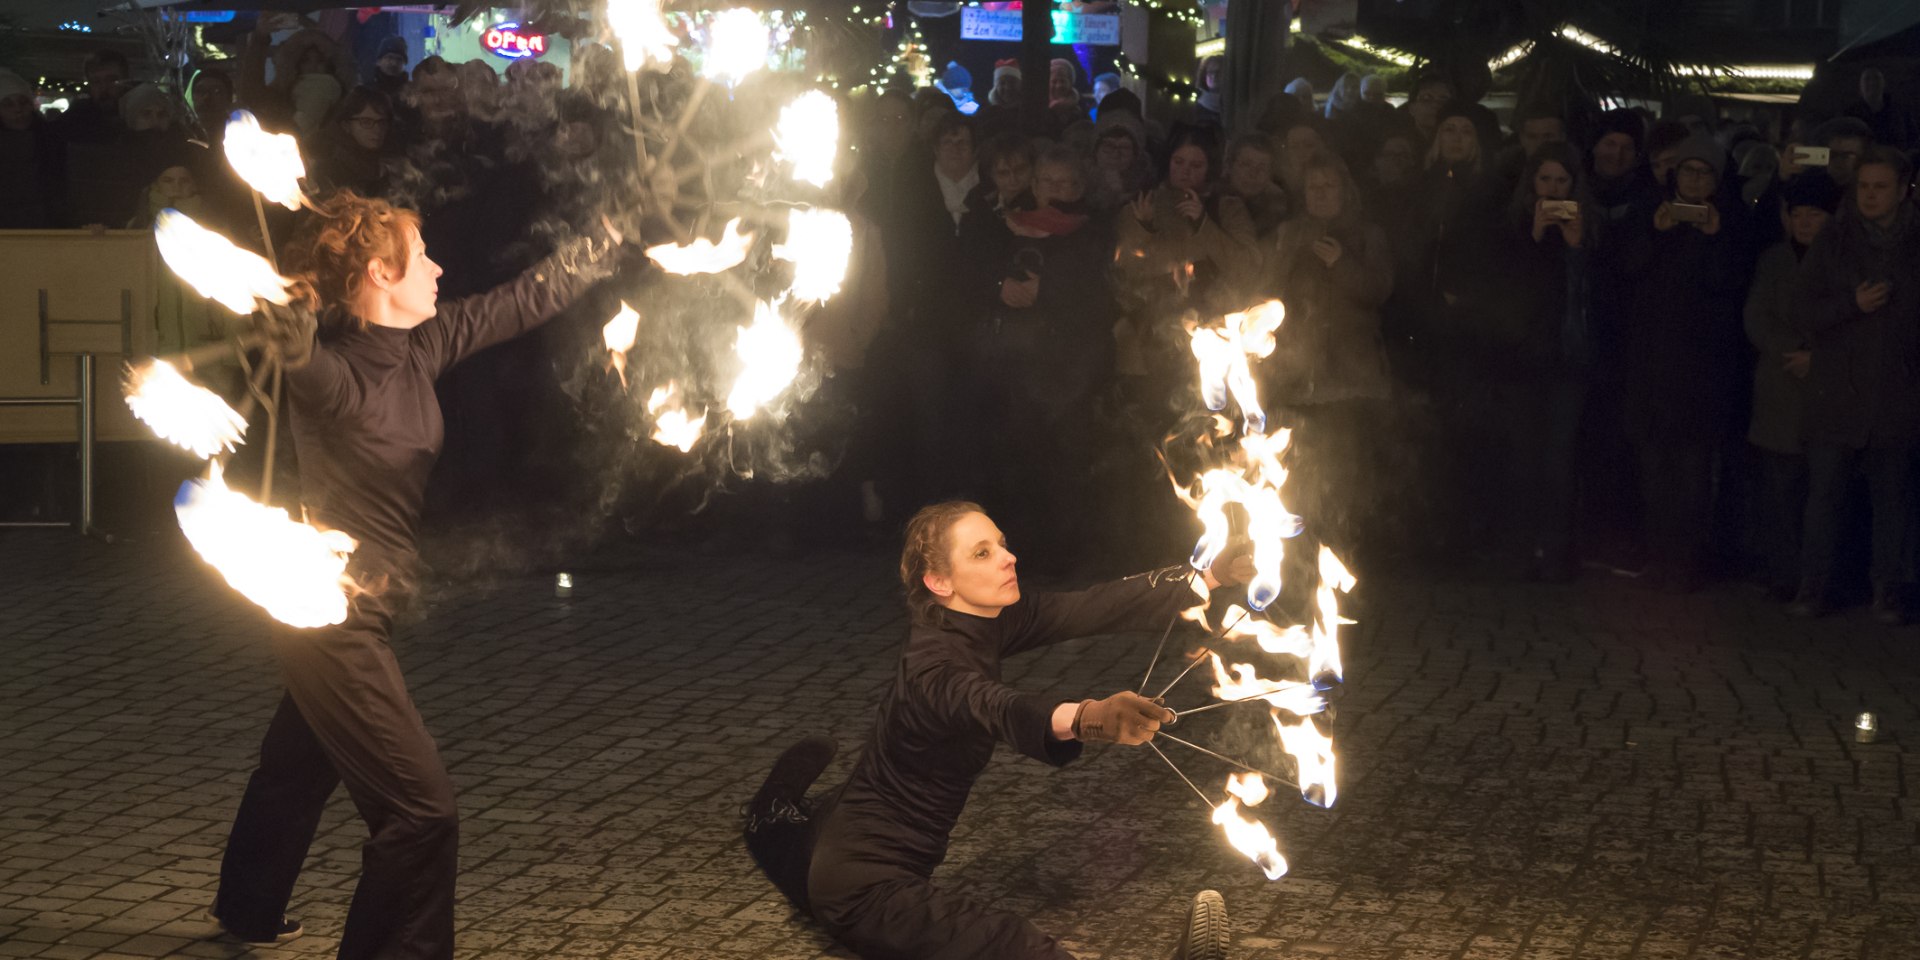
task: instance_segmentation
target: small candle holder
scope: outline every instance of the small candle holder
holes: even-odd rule
[[[559,598],[571,598],[573,590],[573,579],[570,573],[560,572],[555,575],[554,582],[554,597]]]
[[[1871,743],[1875,741],[1878,730],[1877,716],[1870,712],[1862,712],[1854,719],[1855,740],[1859,743]]]

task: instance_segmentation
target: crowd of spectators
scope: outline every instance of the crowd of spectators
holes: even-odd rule
[[[1676,591],[1719,577],[1753,576],[1800,614],[1816,615],[1843,598],[1854,552],[1868,556],[1875,612],[1903,620],[1915,574],[1915,464],[1920,425],[1920,245],[1912,188],[1915,130],[1871,70],[1846,115],[1800,120],[1779,143],[1690,96],[1653,112],[1523,99],[1506,121],[1440,76],[1421,76],[1396,108],[1379,77],[1342,76],[1323,100],[1302,80],[1270,96],[1252,128],[1225,133],[1212,87],[1218,63],[1202,64],[1204,94],[1172,122],[1151,118],[1115,75],[1086,79],[1065,59],[1050,70],[1045,113],[1023,106],[1018,64],[998,64],[983,107],[943,86],[855,99],[847,106],[849,154],[839,195],[856,215],[860,258],[884,277],[884,294],[860,299],[871,334],[835,344],[832,357],[862,412],[842,473],[875,523],[936,497],[964,494],[993,504],[1032,561],[1046,567],[1163,549],[1178,521],[1160,449],[1195,411],[1190,326],[1277,297],[1287,308],[1276,351],[1255,370],[1268,414],[1298,448],[1288,498],[1318,535],[1369,559],[1482,557],[1517,575],[1560,582],[1595,559]],[[26,85],[0,74],[0,228],[146,225],[165,205],[190,210],[234,236],[257,235],[245,192],[214,154],[223,118],[236,104],[301,137],[313,191],[346,187],[420,208],[446,297],[492,287],[543,253],[541,223],[585,218],[595,200],[579,171],[619,152],[621,114],[593,90],[593,47],[581,46],[569,84],[552,65],[522,60],[507,70],[428,57],[408,71],[405,43],[392,39],[364,72],[315,30],[272,43],[263,27],[234,64],[198,69],[186,105],[153,84],[128,85],[125,60],[102,54],[87,65],[91,94],[51,121],[34,113]],[[442,384],[451,429],[476,406],[507,403],[528,372],[490,371],[468,388]]]

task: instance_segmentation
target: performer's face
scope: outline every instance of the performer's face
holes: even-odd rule
[[[980,513],[969,513],[954,522],[947,535],[948,572],[944,574],[927,574],[925,584],[950,609],[987,617],[997,616],[1001,609],[1018,601],[1020,594],[1015,568],[1017,558],[1007,549],[1005,536],[989,517]]]
[[[369,270],[379,294],[387,299],[386,325],[406,329],[417,326],[436,314],[437,278],[442,274],[442,269],[427,256],[425,245],[417,229],[408,228],[408,260],[404,265],[404,273],[377,260],[370,263]],[[373,311],[362,311],[361,316],[376,316]]]

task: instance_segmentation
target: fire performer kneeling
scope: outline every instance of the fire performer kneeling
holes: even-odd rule
[[[836,753],[832,739],[813,736],[787,749],[747,808],[747,848],[778,889],[864,958],[971,958],[1069,960],[1073,955],[1020,915],[988,909],[930,882],[973,785],[1000,742],[1044,763],[1061,766],[1080,756],[1083,740],[1145,744],[1173,714],[1156,702],[1127,690],[1100,700],[1053,703],[1002,684],[1002,659],[1068,639],[1158,625],[1197,601],[1183,566],[1142,574],[1074,593],[1022,595],[1005,537],[979,506],[956,500],[923,508],[909,521],[900,569],[913,620],[895,681],[880,705],[873,729],[847,783],[814,801],[804,795]],[[1177,957],[1224,957],[1227,925],[1220,895],[1206,890],[1196,897]],[[1252,567],[1241,554],[1220,567],[1228,582],[1244,581]],[[1208,570],[1209,588],[1221,582]]]
[[[550,320],[594,281],[613,272],[618,235],[574,241],[505,286],[464,300],[436,303],[438,267],[426,254],[417,213],[342,190],[290,243],[286,261],[298,293],[293,308],[270,308],[265,318],[286,367],[291,427],[301,470],[302,499],[312,521],[358,540],[347,572],[366,591],[353,598],[347,618],[338,626],[305,630],[275,624],[271,644],[282,665],[286,692],[268,728],[226,848],[212,917],[231,935],[258,944],[292,939],[303,928],[285,912],[327,798],[342,782],[368,827],[361,878],[345,921],[339,952],[341,958],[452,958],[454,951],[454,903],[458,826],[452,783],[407,689],[389,640],[395,616],[412,593],[422,495],[444,434],[433,381],[460,360]]]

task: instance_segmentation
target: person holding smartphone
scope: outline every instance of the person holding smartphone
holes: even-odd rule
[[[1705,572],[1714,502],[1716,458],[1737,434],[1745,350],[1740,317],[1746,282],[1743,211],[1716,200],[1726,155],[1711,139],[1695,136],[1678,144],[1659,204],[1632,219],[1622,232],[1624,275],[1635,285],[1624,331],[1624,428],[1635,448],[1645,509],[1644,526],[1648,584],[1681,592],[1696,588]]]
[[[1522,167],[1497,238],[1495,259],[1510,295],[1489,300],[1482,351],[1490,358],[1484,368],[1503,442],[1499,461],[1488,465],[1500,481],[1488,486],[1504,507],[1488,511],[1511,521],[1501,543],[1520,578],[1564,582],[1574,577],[1575,444],[1584,407],[1586,365],[1591,352],[1587,312],[1590,265],[1599,240],[1579,154],[1563,142],[1539,145]]]
[[[1791,611],[1802,616],[1819,616],[1831,601],[1828,589],[1847,515],[1848,494],[1856,476],[1864,474],[1870,496],[1872,526],[1870,576],[1874,582],[1873,613],[1889,626],[1906,622],[1916,569],[1914,521],[1915,456],[1920,446],[1920,274],[1920,219],[1910,201],[1911,163],[1898,151],[1876,146],[1862,153],[1847,206],[1812,244],[1796,275],[1796,319],[1811,345],[1806,432],[1809,479],[1802,581]]]

